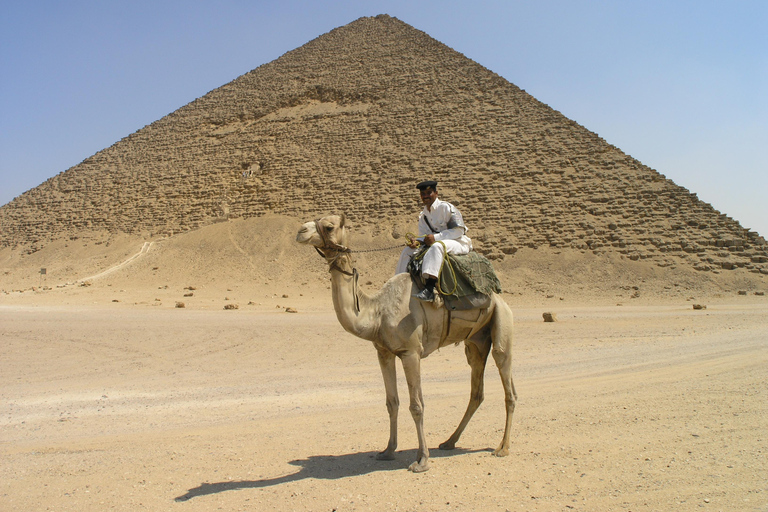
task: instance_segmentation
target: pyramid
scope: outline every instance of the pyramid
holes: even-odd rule
[[[0,247],[26,247],[33,252],[52,240],[100,230],[141,235],[149,239],[192,230],[225,219],[254,217],[272,213],[309,218],[343,211],[355,224],[389,226],[405,219],[412,221],[419,207],[413,184],[424,179],[438,179],[442,198],[459,205],[479,250],[492,259],[501,259],[523,247],[569,248],[599,253],[614,252],[632,260],[647,260],[661,267],[684,264],[705,272],[736,268],[768,275],[768,249],[764,239],[658,173],[491,71],[396,18],[382,15],[360,19],[331,31],[213,91],[119,141],[0,208]]]

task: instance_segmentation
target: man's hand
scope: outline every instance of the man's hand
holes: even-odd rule
[[[425,245],[430,246],[435,243],[434,235],[430,234],[429,235],[425,235],[423,242]]]

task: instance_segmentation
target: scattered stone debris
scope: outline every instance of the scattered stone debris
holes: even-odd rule
[[[757,291],[753,293],[757,296],[764,296],[765,294],[765,292],[763,291]]]
[[[180,301],[177,301],[175,305],[176,308],[185,308],[185,303]]]
[[[197,288],[193,286],[189,286],[184,288],[186,290],[195,291]]]
[[[230,303],[231,304],[226,304],[224,307],[225,310],[232,310],[239,309],[239,305],[238,304]]]
[[[290,313],[298,313],[298,312],[295,308],[291,307],[287,307],[286,309],[285,307],[285,312]]]
[[[544,322],[556,322],[557,318],[555,313],[548,312],[544,312],[543,315]]]
[[[693,309],[696,310],[704,310],[708,307],[705,305],[697,304],[693,304]]]
[[[743,290],[739,290],[741,291],[738,291],[738,295],[746,296],[747,295],[747,291]]]
[[[284,294],[283,293],[282,298],[289,298],[288,294]]]
[[[112,302],[114,303],[116,303],[121,302],[117,299],[113,299]]]
[[[193,297],[194,295],[194,293],[193,292],[189,292],[185,294],[184,293],[184,297]]]

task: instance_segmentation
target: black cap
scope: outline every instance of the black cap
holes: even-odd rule
[[[428,188],[432,188],[436,190],[437,186],[437,181],[432,180],[428,180],[422,182],[417,185],[416,184],[416,188],[420,190],[424,190]]]

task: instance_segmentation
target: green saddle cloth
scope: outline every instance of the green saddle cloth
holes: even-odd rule
[[[447,255],[448,260],[444,265],[439,278],[439,292],[446,297],[454,297],[459,298],[479,293],[486,295],[494,293],[501,293],[502,289],[498,278],[489,260],[477,252],[472,251],[465,255]]]
[[[502,293],[500,282],[489,260],[477,252],[472,251],[465,255],[456,255],[448,254],[440,273],[437,290],[443,297],[446,308],[450,310],[464,310],[489,307],[491,293]],[[426,247],[415,254],[408,266],[411,276],[418,289],[423,289],[423,282],[421,278],[421,266],[423,253]]]

